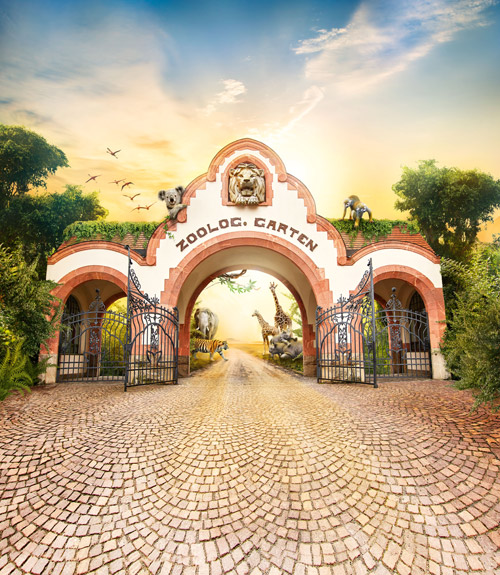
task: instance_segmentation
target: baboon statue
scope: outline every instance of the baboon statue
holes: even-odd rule
[[[352,195],[344,200],[344,211],[342,219],[344,219],[348,208],[350,208],[350,215],[349,219],[353,219],[355,222],[354,227],[357,228],[362,217],[365,212],[368,213],[370,223],[372,220],[372,213],[366,204],[360,201],[359,197],[355,195]]]

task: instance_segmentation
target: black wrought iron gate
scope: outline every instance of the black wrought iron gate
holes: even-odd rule
[[[128,290],[127,304],[128,314],[128,327],[126,351],[127,355],[127,368],[125,376],[125,392],[127,387],[153,383],[178,383],[178,348],[179,320],[177,308],[168,309],[161,306],[157,297],[151,297],[141,291],[141,285],[132,267],[132,263],[129,257]]]
[[[428,318],[425,311],[421,312],[403,308],[401,303],[396,295],[396,289],[392,287],[392,294],[385,307],[375,310],[375,347],[377,355],[377,374],[382,378],[432,378],[431,357]]]
[[[341,296],[335,305],[325,309],[318,307],[316,315],[317,367],[317,377],[318,381],[356,382],[377,385],[376,360],[374,341],[375,325],[372,264],[371,259],[368,264],[368,269],[363,276],[355,293],[346,298]]]
[[[128,387],[153,383],[178,383],[178,355],[179,321],[177,308],[168,309],[160,305],[158,298],[149,296],[141,291],[141,286],[132,266],[132,261],[129,254],[127,307],[125,313],[108,311],[102,300],[98,289],[95,299],[86,311],[70,314],[63,314],[61,321],[57,374],[57,381],[123,381],[125,392]]]
[[[317,379],[321,382],[356,382],[370,384],[377,388],[377,380],[388,378],[432,378],[431,357],[428,320],[426,313],[403,308],[393,288],[392,295],[383,309],[374,302],[373,273],[371,259],[367,270],[357,288],[356,292],[347,298],[341,297],[335,305],[326,309],[318,307],[316,316],[317,368]]]

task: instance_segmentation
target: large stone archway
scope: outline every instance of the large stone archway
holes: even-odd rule
[[[329,285],[324,280],[324,274],[314,264],[310,258],[293,250],[293,246],[256,234],[251,235],[231,233],[220,239],[214,239],[190,253],[165,283],[161,296],[161,302],[168,306],[179,308],[180,328],[179,355],[180,373],[187,373],[189,362],[189,337],[190,319],[196,299],[209,282],[220,274],[243,268],[262,271],[278,279],[286,286],[296,299],[301,313],[303,334],[304,375],[315,376],[315,356],[314,329],[316,309],[318,305],[329,305]]]
[[[375,282],[403,281],[417,289],[425,302],[431,324],[431,343],[437,366],[441,365],[439,347],[445,319],[439,260],[421,236],[406,234],[397,229],[381,241],[358,239],[356,246],[329,221],[317,214],[313,196],[305,185],[286,171],[284,163],[274,151],[264,144],[247,138],[231,143],[215,155],[206,172],[188,185],[182,198],[183,207],[175,218],[159,225],[149,241],[145,252],[132,250],[131,257],[144,292],[157,295],[165,307],[178,307],[180,324],[180,356],[187,368],[189,319],[196,297],[212,278],[222,273],[243,267],[264,271],[281,280],[297,298],[304,325],[304,361],[306,374],[314,375],[315,357],[315,312],[317,306],[327,307],[354,290],[365,271],[368,261],[372,259]],[[96,240],[62,246],[49,260],[47,277],[63,285],[59,290],[67,296],[73,290],[76,276],[107,273],[125,293],[128,258],[123,239],[118,238],[112,242]],[[257,196],[243,184],[238,201],[234,196],[235,174],[243,165],[259,174],[262,196]],[[437,368],[434,377],[442,377],[446,372]]]

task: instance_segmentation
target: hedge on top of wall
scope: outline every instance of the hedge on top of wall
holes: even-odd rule
[[[416,223],[402,220],[377,219],[370,222],[367,220],[361,220],[358,228],[354,228],[354,220],[327,219],[339,232],[347,233],[351,241],[352,246],[360,231],[365,242],[365,245],[372,242],[376,242],[389,236],[395,227],[398,227],[401,233],[406,233],[412,235],[420,233],[419,229]]]
[[[74,238],[78,242],[100,239],[110,241],[116,238],[122,240],[129,234],[137,241],[142,234],[145,239],[146,244],[159,225],[159,222],[124,222],[102,221],[78,221],[69,225],[64,231],[64,241],[68,241]]]

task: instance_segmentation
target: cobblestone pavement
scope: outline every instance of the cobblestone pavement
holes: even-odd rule
[[[68,384],[37,390],[25,398],[11,397],[0,408],[0,574],[183,574],[214,575],[224,573],[332,575],[359,574],[441,574],[500,573],[500,438],[499,419],[481,410],[471,415],[469,396],[450,387],[449,383],[428,381],[383,384],[378,390],[362,385],[319,385],[312,379],[293,376],[233,349],[227,363],[221,361],[176,386],[135,387],[125,394],[119,384]]]

